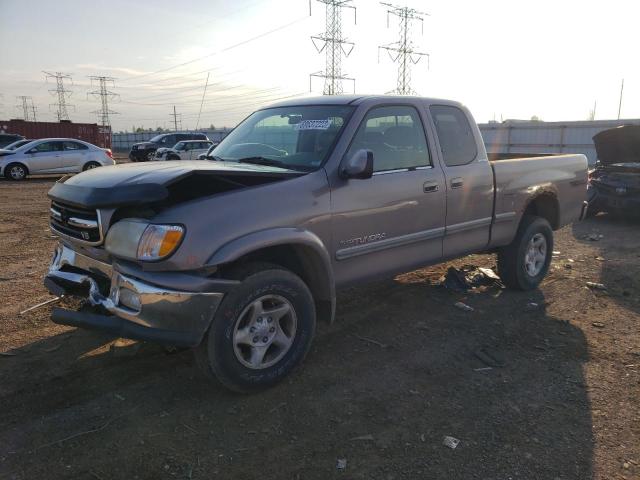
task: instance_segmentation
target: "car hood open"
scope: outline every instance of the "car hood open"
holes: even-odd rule
[[[594,144],[597,152],[598,159],[602,165],[607,166],[615,164],[637,163],[640,162],[640,125],[626,125],[600,132],[593,137]]]
[[[223,191],[257,185],[299,176],[302,172],[276,167],[230,162],[204,161],[170,161],[164,162],[132,163],[89,170],[56,183],[48,192],[48,196],[53,200],[84,208],[101,208],[154,203],[166,200],[172,195],[184,199],[214,194]]]

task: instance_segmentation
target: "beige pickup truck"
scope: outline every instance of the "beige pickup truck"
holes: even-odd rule
[[[310,348],[317,320],[333,322],[337,289],[479,252],[497,252],[499,274],[508,288],[534,290],[548,271],[553,248],[553,231],[584,216],[587,185],[587,161],[584,155],[488,157],[480,132],[467,108],[456,102],[416,97],[382,96],[329,96],[291,100],[258,110],[236,127],[207,157],[209,161],[175,161],[128,164],[91,170],[59,182],[51,189],[51,229],[61,237],[45,282],[52,293],[82,296],[91,308],[80,311],[54,309],[53,322],[111,332],[115,335],[194,348],[201,368],[235,391],[255,391],[274,385],[300,363]]]

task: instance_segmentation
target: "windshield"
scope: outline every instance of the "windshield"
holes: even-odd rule
[[[149,141],[149,142],[154,143],[161,143],[159,142],[163,139],[164,135],[159,135],[152,137]]]
[[[184,150],[186,144],[183,142],[178,142],[174,147],[175,150]]]
[[[324,105],[322,106],[292,106],[267,109],[255,112],[232,131],[215,149],[216,160],[229,161],[271,161],[286,168],[302,170],[312,170],[319,167],[328,155],[332,146],[346,123],[354,108],[350,106],[338,105]]]

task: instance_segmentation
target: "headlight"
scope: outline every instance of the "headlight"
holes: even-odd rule
[[[105,242],[105,248],[111,254],[118,257],[133,260],[141,260],[150,261],[163,259],[172,254],[178,247],[184,235],[184,227],[177,225],[150,224],[141,220],[133,219],[119,221],[109,229]]]

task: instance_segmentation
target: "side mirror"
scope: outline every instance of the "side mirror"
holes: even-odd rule
[[[344,161],[340,168],[340,177],[348,179],[367,179],[372,177],[374,163],[373,152],[370,150],[360,149],[354,153],[351,157]]]

